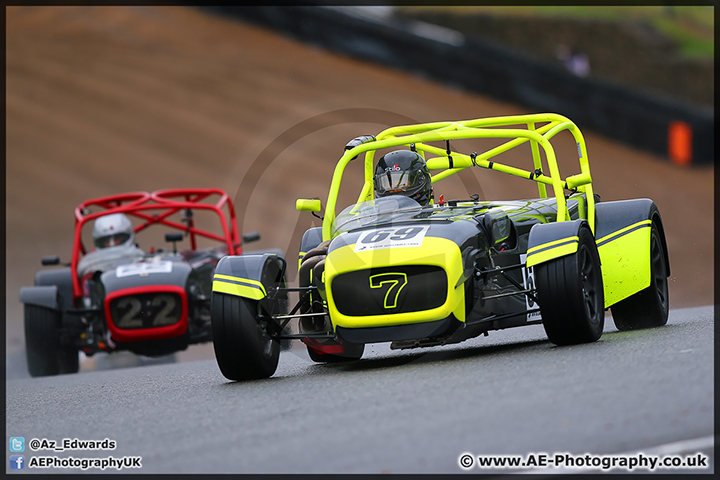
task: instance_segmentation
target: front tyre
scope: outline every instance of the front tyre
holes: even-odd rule
[[[657,225],[653,221],[651,229],[650,257],[651,273],[651,284],[643,290],[619,302],[611,307],[612,316],[617,330],[624,331],[664,326],[667,322],[669,310],[668,279],[669,272],[665,250],[660,231]]]
[[[222,373],[226,378],[237,381],[267,378],[273,375],[277,368],[280,350],[280,344],[271,338],[260,323],[258,312],[258,301],[248,299],[236,296],[213,292],[211,299],[211,318],[214,349],[218,365]]]
[[[69,373],[77,373],[79,369],[79,362],[78,351],[74,348],[62,345],[60,334],[61,315],[59,311],[33,305],[26,304],[24,308],[24,324],[26,347],[26,355],[29,373],[32,377],[47,376]]]
[[[582,226],[578,234],[579,243],[576,253],[552,260],[535,267],[535,276],[539,303],[545,331],[550,341],[557,345],[565,345],[594,342],[600,338],[604,325],[604,298],[599,256],[594,238],[589,228]]]
[[[68,374],[77,373],[79,370],[79,352],[75,348],[69,347],[63,347],[61,344],[58,356],[59,374]]]

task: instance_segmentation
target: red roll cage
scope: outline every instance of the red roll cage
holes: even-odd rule
[[[122,213],[142,219],[145,222],[133,227],[136,234],[152,225],[159,224],[182,231],[189,236],[191,252],[197,249],[197,236],[199,236],[225,243],[229,255],[241,255],[241,241],[232,199],[221,189],[207,189],[187,188],[185,189],[169,189],[150,192],[134,192],[103,197],[88,200],[75,207],[75,233],[71,265],[73,284],[73,300],[79,299],[82,294],[81,284],[76,270],[81,256],[88,253],[82,241],[82,231],[85,224],[101,216],[116,213]],[[196,228],[192,217],[188,218],[185,224],[167,219],[172,215],[186,209],[200,209],[214,211],[219,217],[224,234],[220,235],[208,231]],[[90,207],[103,209],[90,214]],[[202,203],[215,198],[220,197],[213,203]]]

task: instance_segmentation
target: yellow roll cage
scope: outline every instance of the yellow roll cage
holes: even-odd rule
[[[427,165],[432,174],[433,183],[473,166],[495,170],[537,182],[540,198],[548,198],[547,185],[551,185],[557,202],[557,222],[570,220],[564,189],[575,190],[586,195],[587,207],[583,212],[594,234],[595,204],[585,142],[579,128],[567,118],[559,114],[542,113],[534,114],[492,117],[461,121],[450,121],[391,127],[347,150],[339,160],[334,171],[327,200],[322,229],[323,240],[331,239],[331,226],[336,216],[335,210],[342,176],[349,162],[364,153],[364,183],[357,203],[373,199],[374,152],[384,148],[402,146],[413,147],[416,151],[438,156],[427,159]],[[563,179],[560,174],[555,153],[549,140],[564,130],[570,131],[576,142],[581,173]],[[505,165],[490,159],[529,141],[530,143],[534,167],[532,171]],[[449,140],[475,138],[510,138],[507,142],[481,153],[467,154],[450,150]],[[550,176],[542,172],[542,162],[539,147],[544,150]],[[448,147],[444,149],[425,143],[445,140]],[[526,124],[526,128],[501,128]],[[299,200],[297,209],[307,210],[311,208],[302,208]],[[536,127],[539,122],[544,124]]]

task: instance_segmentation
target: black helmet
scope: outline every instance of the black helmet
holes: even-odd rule
[[[380,158],[375,169],[374,180],[375,197],[379,198],[391,195],[404,195],[416,201],[424,206],[429,204],[432,196],[432,187],[430,173],[425,161],[417,152],[399,150],[387,154]]]

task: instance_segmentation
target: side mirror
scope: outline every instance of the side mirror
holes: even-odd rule
[[[322,204],[321,200],[317,199],[298,199],[296,202],[296,209],[299,211],[320,212],[322,209]]]
[[[173,253],[177,253],[176,243],[177,241],[181,241],[183,238],[183,234],[178,232],[173,232],[171,233],[166,233],[165,236],[165,241],[168,242],[172,242],[173,244]]]
[[[259,240],[261,237],[259,232],[249,232],[251,233],[243,234],[242,239],[243,243],[247,243]]]
[[[58,256],[44,256],[41,260],[41,264],[44,266],[49,266],[58,265],[60,264],[60,260]]]
[[[181,241],[183,238],[183,234],[174,232],[172,233],[166,233],[165,236],[165,241],[168,242],[172,242]]]

